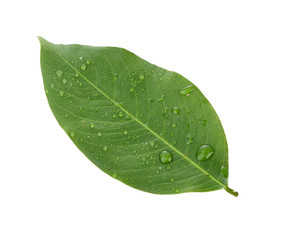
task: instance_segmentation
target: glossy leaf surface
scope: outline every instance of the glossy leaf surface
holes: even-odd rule
[[[124,49],[112,47],[96,47],[76,45],[55,45],[41,38],[41,65],[46,95],[51,109],[58,122],[78,148],[98,167],[111,176],[135,188],[152,193],[163,194],[170,194],[186,192],[200,192],[211,191],[224,188],[234,195],[238,194],[227,187],[228,173],[228,151],[226,138],[220,120],[210,104],[197,87],[188,80],[177,73],[163,69],[147,62],[134,54]]]

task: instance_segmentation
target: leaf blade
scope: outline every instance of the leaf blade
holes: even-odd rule
[[[75,45],[54,45],[41,38],[41,60],[43,77],[48,100],[51,108],[58,122],[77,146],[91,161],[108,174],[131,186],[141,190],[154,193],[165,194],[194,191],[210,191],[225,188],[227,184],[227,178],[221,177],[221,166],[225,165],[228,172],[228,152],[226,138],[219,119],[212,107],[198,89],[189,81],[177,73],[168,71],[151,64],[124,49],[108,47],[94,47]],[[215,147],[216,151],[211,160],[201,163],[193,157],[200,142],[204,143],[211,142],[216,146],[220,143],[222,148]],[[163,150],[173,151],[174,161],[165,167],[158,161],[159,154]],[[190,121],[190,128],[187,132],[195,136],[194,142],[195,146],[189,148],[182,142],[186,136],[182,130]],[[179,90],[191,84],[195,89],[188,98],[181,95]],[[216,132],[220,140],[215,141],[210,137]],[[94,114],[95,109],[99,111],[103,110],[103,114]],[[221,157],[222,161],[214,161],[216,156]],[[72,116],[73,126],[69,119],[66,115]],[[202,115],[204,120],[194,119]],[[64,78],[71,85],[67,87]],[[111,150],[111,156],[105,153]],[[217,126],[212,129],[211,124]],[[122,146],[117,139],[121,139]],[[97,145],[100,141],[104,145]],[[176,139],[181,142],[177,145]],[[107,157],[107,161],[101,159]],[[51,96],[49,92],[54,92]]]

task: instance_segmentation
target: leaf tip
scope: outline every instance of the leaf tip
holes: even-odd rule
[[[225,189],[227,192],[236,197],[238,197],[239,193],[238,195],[238,192],[232,189],[227,186],[226,185]]]

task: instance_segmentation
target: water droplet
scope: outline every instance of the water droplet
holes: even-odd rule
[[[82,68],[80,69],[84,71],[86,68],[86,66],[87,65],[83,64],[79,67]]]
[[[170,181],[173,182],[174,182],[174,178],[171,178]]]
[[[175,191],[176,193],[180,193],[180,189],[176,189]]]
[[[153,148],[154,146],[154,141],[152,141],[149,143]]]
[[[221,172],[224,178],[228,178],[228,169],[224,166],[221,167]]]
[[[114,114],[112,115],[114,119],[117,117],[116,114]]]
[[[94,122],[93,124],[92,122],[90,125],[90,128],[94,128],[95,126]]]
[[[186,138],[188,138],[187,142],[185,143],[187,144],[191,144],[194,140],[192,136],[188,134],[187,133]]]
[[[207,125],[207,121],[206,120],[202,120],[200,121],[202,126],[206,126]]]
[[[72,130],[71,135],[72,138],[73,136],[74,138],[75,134]]]
[[[75,73],[75,77],[79,77],[79,73]]]
[[[170,126],[173,128],[174,128],[178,125],[175,123],[174,123]]]
[[[140,74],[139,77],[141,80],[144,79],[144,75],[142,74]]]
[[[128,134],[128,131],[125,130],[123,133],[126,135]]]
[[[130,88],[129,92],[130,90],[130,92],[134,92],[135,89],[134,88]]]
[[[119,112],[118,114],[121,119],[124,115],[123,112]]]
[[[79,112],[82,112],[83,110],[83,108],[81,106],[79,109]]]
[[[166,169],[169,170],[172,168],[169,166],[167,166]]]
[[[108,150],[107,146],[105,146],[101,149],[103,149],[103,151],[107,151]]]
[[[68,80],[64,79],[61,81],[65,84],[68,82],[66,81]]]
[[[118,175],[117,173],[113,173],[112,176],[113,178],[117,179]]]
[[[118,74],[116,72],[113,77],[113,81],[117,81],[115,80],[118,78]]]
[[[59,91],[59,95],[62,96],[64,95],[64,92],[63,91]]]
[[[159,102],[164,100],[165,99],[165,95],[162,95],[161,97],[156,100],[159,101]]]
[[[167,151],[162,151],[160,154],[160,162],[163,164],[168,164],[172,162],[173,161],[173,157],[171,153]]]
[[[180,108],[178,107],[173,107],[172,110],[173,114],[177,116],[179,116],[180,112]]]
[[[103,135],[99,132],[98,131],[98,136],[102,136]]]
[[[89,65],[91,63],[90,60],[88,60],[85,62]]]
[[[48,94],[49,90],[47,89],[45,89],[45,93]]]
[[[63,72],[61,70],[57,70],[56,73],[59,78],[62,76]]]
[[[209,145],[204,145],[200,147],[197,152],[197,156],[196,154],[198,160],[200,161],[204,161],[209,159],[215,152],[213,148]]]
[[[67,114],[65,114],[65,117],[68,118],[70,116]]]
[[[190,85],[186,87],[185,87],[182,89],[181,89],[179,93],[182,95],[187,96],[195,90],[195,86],[191,85]]]

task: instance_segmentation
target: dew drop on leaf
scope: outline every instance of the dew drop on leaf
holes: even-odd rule
[[[178,125],[175,123],[174,123],[170,126],[173,128],[174,128]]]
[[[80,69],[84,71],[86,69],[86,65],[84,64],[82,64],[80,68],[82,68]]]
[[[124,115],[123,112],[119,112],[118,114],[121,119]]]
[[[123,133],[126,135],[128,134],[128,131],[125,130]]]
[[[117,179],[118,178],[118,174],[117,173],[113,173],[112,176],[113,178]]]
[[[144,75],[142,74],[140,74],[139,77],[141,80],[144,79]]]
[[[179,93],[182,95],[187,96],[195,90],[195,86],[191,85],[188,86],[183,88],[182,88]]]
[[[58,77],[61,77],[63,73],[61,70],[57,70],[56,73]]]
[[[173,107],[172,110],[173,114],[177,116],[179,116],[180,112],[180,108],[178,107]]]
[[[103,136],[102,135],[99,131],[97,135],[99,136]]]
[[[90,126],[90,128],[94,128],[95,124],[93,123],[91,123]]]
[[[186,144],[190,144],[194,141],[192,136],[188,134],[189,135],[186,135],[187,140],[188,139],[186,142]]]
[[[172,162],[173,161],[173,157],[171,153],[167,151],[162,151],[160,154],[160,162],[163,164],[168,164]]]
[[[213,148],[209,145],[204,145],[200,147],[197,152],[197,159],[200,161],[204,161],[209,159],[215,152]]]
[[[88,60],[85,62],[89,65],[91,63],[90,60]]]
[[[61,81],[65,84],[68,82],[66,81],[68,80],[64,79]]]
[[[103,149],[103,151],[107,151],[108,150],[107,146],[104,146]]]
[[[62,96],[64,95],[64,92],[63,91],[59,91],[59,95]]]
[[[73,136],[74,138],[75,134],[72,130],[71,135],[72,138]]]
[[[75,77],[79,77],[79,74],[77,73],[75,73]]]

